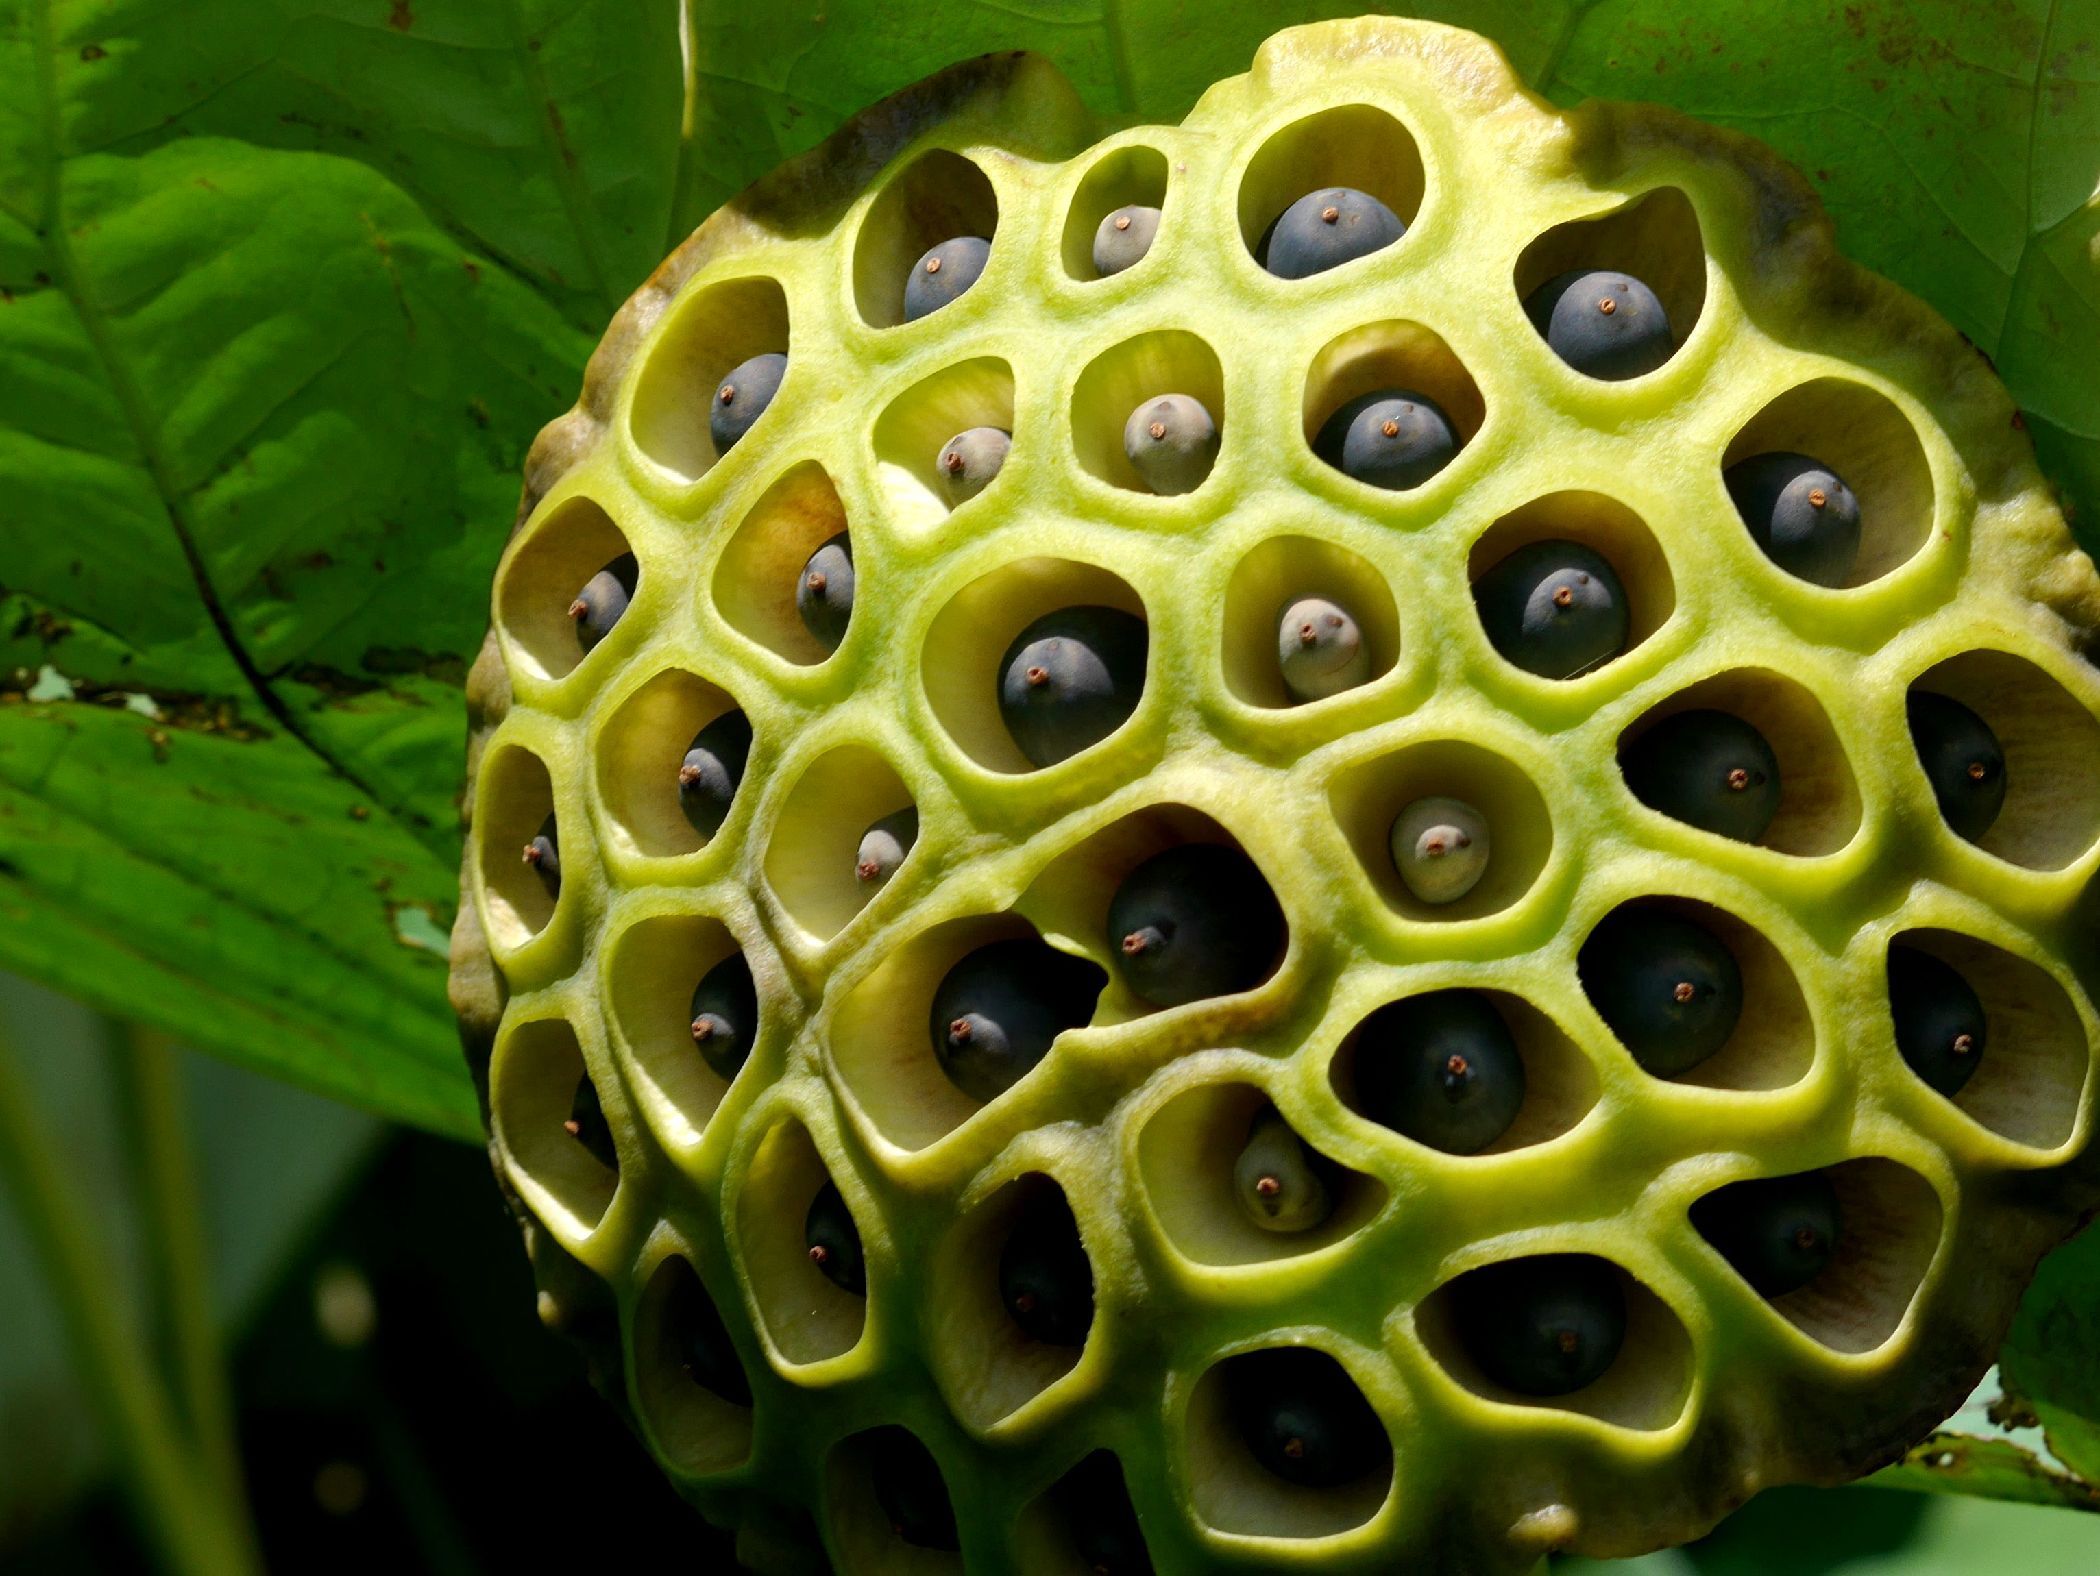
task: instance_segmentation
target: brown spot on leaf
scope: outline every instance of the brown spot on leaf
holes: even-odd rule
[[[82,46],[79,52],[79,58],[84,62],[92,63],[106,58],[107,52],[102,46],[96,43],[89,43]]]
[[[414,24],[414,18],[409,0],[391,0],[391,7],[386,26],[396,31],[405,32],[411,30]]]

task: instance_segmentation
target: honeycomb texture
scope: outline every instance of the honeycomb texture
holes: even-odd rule
[[[1481,39],[1428,24],[1369,19],[1284,32],[1178,125],[1100,133],[1054,70],[1025,55],[971,61],[874,109],[704,224],[612,324],[577,409],[541,435],[472,690],[476,726],[454,994],[490,1110],[496,1168],[527,1222],[549,1318],[585,1338],[664,1469],[760,1569],[1084,1571],[1055,1487],[1087,1458],[1113,1453],[1158,1569],[1521,1570],[1555,1548],[1619,1555],[1691,1537],[1768,1482],[1846,1478],[1893,1458],[1950,1408],[1987,1363],[2034,1261],[2091,1207],[2095,956],[2087,891],[2100,856],[2100,678],[2079,656],[2100,600],[1988,368],[1922,305],[1841,259],[1811,194],[1760,146],[1645,106],[1547,107]],[[1253,991],[1157,1011],[1118,983],[1104,918],[1118,880],[1146,856],[1182,841],[1236,842],[1268,878],[1290,926],[1282,963]],[[1526,1105],[1503,1139],[1469,1157],[1416,1145],[1351,1107],[1351,1031],[1381,1004],[1452,985],[1492,992],[1527,1065]],[[1642,1072],[1586,1001],[1575,952],[1602,916],[1636,898],[1699,915],[1740,961],[1747,1007],[1723,1051],[1676,1080]],[[1628,1298],[1626,1344],[1602,1380],[1551,1400],[1501,1391],[1467,1358],[1447,1289],[1469,1269],[1546,1252],[1608,1260]],[[946,1082],[926,1032],[934,985],[969,947],[1032,932],[1106,973],[1093,1019],[989,1105]],[[1040,613],[1087,602],[1143,614],[1152,642],[1141,704],[1102,744],[1033,771],[999,724],[993,675],[1010,639]],[[1486,641],[1468,583],[1512,548],[1550,535],[1595,546],[1626,581],[1633,635],[1615,661],[1561,682],[1519,671]],[[1377,1410],[1392,1451],[1340,1486],[1301,1488],[1262,1469],[1226,1419],[1229,1358],[1287,1345],[1326,1352]],[[1772,739],[1784,773],[1780,815],[1755,846],[1701,833],[1633,799],[1614,764],[1621,737],[1690,705],[1724,705]],[[1739,526],[1721,479],[1736,456],[1792,446],[1831,462],[1864,502],[1863,550],[1850,584],[1828,590],[1784,575]],[[1838,1257],[1801,1291],[1762,1299],[1693,1228],[1691,1206],[1727,1182],[1818,1169],[1830,1176],[1847,1221]],[[1604,384],[1562,366],[1522,314],[1531,287],[1575,265],[1634,268],[1663,298],[1679,345],[1659,372]],[[1900,936],[1958,965],[1986,1004],[1990,1054],[1954,1099],[1928,1089],[1895,1051],[1884,958]],[[1319,462],[1309,438],[1345,399],[1395,383],[1435,397],[1464,439],[1455,461],[1414,491],[1378,492]],[[1014,1220],[1056,1188],[1077,1219],[1098,1302],[1083,1348],[1031,1341],[1001,1306],[993,1267]],[[1981,712],[2006,746],[2009,799],[1980,847],[1943,824],[1905,728],[1905,693],[1920,679]],[[1233,1156],[1265,1101],[1339,1167],[1333,1214],[1298,1236],[1255,1230],[1231,1197]],[[1364,188],[1408,222],[1399,244],[1311,279],[1271,278],[1252,253],[1268,220],[1309,189]],[[1496,830],[1488,878],[1444,909],[1412,898],[1385,850],[1394,813],[1423,792],[1468,798]],[[1276,670],[1276,610],[1305,594],[1353,607],[1374,656],[1370,683],[1292,707]],[[1143,492],[1120,446],[1130,409],[1166,390],[1202,398],[1223,434],[1213,473],[1184,496]],[[870,1488],[899,1427],[929,1448],[961,1517],[959,1554],[903,1542]],[[761,1000],[756,1047],[731,1083],[702,1063],[686,1021],[695,981],[740,950]],[[678,761],[702,724],[741,707],[755,737],[727,822],[703,839],[678,810]],[[793,587],[811,549],[850,528],[859,600],[830,655],[796,619]],[[989,269],[953,306],[901,325],[902,279],[925,248],[963,232],[991,237]],[[772,409],[718,461],[706,412],[727,369],[765,350],[790,356]],[[828,1178],[865,1244],[865,1300],[827,1281],[804,1252],[803,1215]],[[1005,470],[951,510],[933,463],[950,434],[983,424],[1013,431]],[[624,551],[641,566],[631,610],[587,655],[565,611],[575,589]],[[1100,218],[1133,201],[1164,209],[1156,244],[1128,271],[1097,279],[1087,249]],[[862,829],[910,803],[923,830],[898,872],[870,899],[852,872]],[[561,828],[559,898],[517,856],[551,811]],[[692,1361],[711,1307],[741,1380]],[[609,1148],[572,1104],[586,1076],[604,1108]]]

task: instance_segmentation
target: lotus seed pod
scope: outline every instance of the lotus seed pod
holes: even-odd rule
[[[608,328],[584,399],[537,443],[468,701],[475,724],[453,986],[500,1173],[559,1321],[579,1334],[681,1495],[784,1570],[1410,1571],[1528,1576],[1543,1553],[1620,1556],[1698,1538],[1756,1485],[1856,1477],[1899,1457],[1984,1371],[2040,1256],[2098,1207],[2092,876],[2100,851],[2100,575],[2077,551],[2002,388],[1949,324],[1840,256],[1809,184],[1751,141],[1644,105],[1548,106],[1479,38],[1378,16],[1288,30],[1174,125],[1104,127],[1044,61],[1006,52],[969,61],[861,116],[703,223]],[[1367,393],[1431,400],[1470,446],[1415,494],[1352,482],[1313,450],[1324,420]],[[1430,794],[1493,816],[1487,873],[1451,903],[1408,879],[1459,868],[1393,829]],[[795,576],[841,537],[859,564],[847,640],[802,625]],[[1833,501],[1754,493],[1742,463],[1804,457],[1857,502],[1857,546]],[[722,388],[792,343],[792,371],[731,444],[712,440]],[[1164,207],[1147,259],[1104,282],[1089,253],[1106,213]],[[1292,648],[1290,622],[1318,601],[1352,624]]]
[[[1390,838],[1393,862],[1410,891],[1425,903],[1442,904],[1456,901],[1473,891],[1486,871],[1492,851],[1488,826],[1480,812],[1461,800],[1443,795],[1411,801],[1393,821]]]
[[[950,503],[958,505],[973,498],[994,480],[1004,465],[1011,447],[1011,434],[1002,428],[979,426],[958,433],[944,444],[936,463],[943,489]]]
[[[1323,699],[1367,683],[1371,675],[1371,654],[1357,620],[1340,605],[1322,598],[1302,598],[1286,607],[1279,621],[1278,640],[1279,664],[1286,689],[1294,700],[1304,702]]]
[[[1131,205],[1114,210],[1103,218],[1093,239],[1092,258],[1097,273],[1104,278],[1121,272],[1141,261],[1149,251],[1157,234],[1162,216],[1160,208],[1141,205]]]

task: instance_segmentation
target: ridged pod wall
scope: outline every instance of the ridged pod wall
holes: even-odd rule
[[[1022,55],[971,61],[873,109],[703,224],[613,322],[577,406],[536,444],[481,663],[454,992],[491,1115],[494,1158],[532,1240],[547,1318],[584,1338],[670,1477],[763,1568],[1079,1572],[1104,1563],[1073,1530],[1127,1493],[1154,1569],[1516,1571],[1553,1549],[1626,1554],[1693,1536],[1766,1483],[1846,1478],[1892,1458],[1953,1406],[1987,1363],[2034,1261],[2090,1207],[2100,678],[2082,657],[2100,588],[2038,477],[2010,402],[1981,359],[1920,303],[1842,260],[1812,195],[1760,146],[1649,106],[1549,108],[1479,38],[1428,24],[1370,19],[1286,31],[1178,124],[1100,133],[1054,70]],[[1243,849],[1282,905],[1289,944],[1255,988],[1162,1011],[1124,984],[1105,916],[1120,881],[1147,856],[1191,840]],[[1355,1031],[1382,1004],[1456,986],[1487,993],[1522,1055],[1525,1104],[1501,1139],[1467,1156],[1416,1144],[1358,1109]],[[1626,903],[1695,918],[1738,960],[1744,1012],[1722,1051],[1674,1079],[1643,1071],[1593,1007],[1576,970],[1583,939]],[[1031,934],[1101,971],[1092,1018],[989,1104],[943,1076],[927,1015],[943,974],[980,943]],[[1456,1280],[1485,1265],[1548,1254],[1600,1259],[1624,1296],[1625,1340],[1603,1377],[1565,1396],[1514,1394],[1473,1360]],[[1084,603],[1141,615],[1150,639],[1141,700],[1105,741],[1035,770],[1000,721],[1001,654],[1039,614]],[[1618,569],[1631,618],[1623,652],[1575,678],[1537,677],[1501,657],[1469,586],[1513,549],[1549,537],[1585,543]],[[1784,784],[1777,816],[1754,844],[1697,831],[1628,791],[1619,748],[1675,710],[1728,709],[1771,740]],[[1347,1481],[1305,1487],[1262,1467],[1233,1418],[1236,1359],[1304,1347],[1369,1402],[1383,1433]],[[1847,583],[1825,588],[1783,573],[1742,529],[1721,476],[1742,455],[1793,447],[1827,460],[1861,499],[1861,549]],[[1834,1258],[1807,1287],[1762,1298],[1696,1228],[1694,1206],[1733,1181],[1824,1172],[1846,1221]],[[1542,279],[1585,265],[1634,270],[1668,309],[1676,350],[1648,376],[1604,383],[1564,366],[1522,310]],[[1346,399],[1389,385],[1425,392],[1449,413],[1459,452],[1418,488],[1382,492],[1322,462],[1310,439]],[[1953,963],[1988,1014],[1988,1055],[1949,1099],[1897,1053],[1885,965],[1893,941]],[[1021,1213],[1062,1195],[1090,1263],[1096,1303],[1082,1346],[1033,1341],[1002,1305],[995,1264]],[[2008,798],[1979,845],[1943,822],[1905,722],[1914,685],[1962,699],[2003,741]],[[1370,192],[1407,224],[1398,243],[1312,278],[1275,278],[1254,254],[1285,205],[1326,185]],[[1455,904],[1417,900],[1387,852],[1393,815],[1424,792],[1467,798],[1496,830],[1489,876]],[[1301,1234],[1257,1230],[1233,1195],[1233,1158],[1269,1104],[1332,1166],[1333,1210]],[[1295,706],[1277,671],[1278,608],[1308,594],[1354,609],[1372,662],[1369,683]],[[1209,476],[1176,497],[1145,491],[1121,443],[1133,407],[1171,389],[1203,400],[1222,439]],[[695,983],[737,952],[756,980],[756,1045],[730,1082],[703,1061],[689,1025]],[[708,836],[680,811],[679,765],[697,730],[741,709],[753,741],[727,820]],[[959,1520],[959,1552],[898,1537],[872,1475],[926,1447]],[[857,591],[844,641],[829,653],[795,615],[796,580],[813,548],[848,530]],[[901,322],[903,281],[928,246],[963,233],[991,241],[983,278],[930,317]],[[763,351],[789,358],[774,402],[725,457],[707,424],[725,374]],[[849,1209],[866,1258],[864,1297],[833,1284],[806,1252],[805,1215],[828,1180]],[[988,488],[951,507],[935,465],[949,437],[977,425],[1011,431],[1011,455]],[[639,573],[625,616],[588,650],[569,612],[579,587],[628,552]],[[1158,237],[1136,266],[1098,278],[1089,245],[1101,218],[1127,203],[1160,208]],[[901,868],[871,896],[853,868],[862,829],[908,804],[921,830]],[[552,816],[559,831],[559,889],[519,856]]]

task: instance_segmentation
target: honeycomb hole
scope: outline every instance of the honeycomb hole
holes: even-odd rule
[[[1626,1315],[1623,1344],[1608,1368],[1595,1381],[1571,1393],[1552,1396],[1529,1395],[1507,1388],[1488,1377],[1467,1348],[1460,1305],[1466,1293],[1462,1283],[1480,1271],[1469,1271],[1440,1287],[1415,1310],[1416,1331],[1438,1364],[1462,1387],[1485,1399],[1519,1407],[1570,1411],[1627,1430],[1656,1431],[1670,1427],[1683,1412],[1692,1388],[1692,1344],[1681,1322],[1663,1301],[1622,1267],[1605,1260],[1623,1295]]]
[[[670,915],[643,919],[621,934],[614,944],[609,983],[613,1024],[629,1052],[636,1080],[662,1105],[657,1120],[669,1124],[662,1136],[670,1143],[686,1147],[697,1142],[727,1092],[728,1084],[703,1060],[693,1038],[691,1000],[695,987],[709,971],[739,950],[735,938],[718,920],[702,916]]]
[[[1803,858],[1832,854],[1851,842],[1861,822],[1861,798],[1844,750],[1821,702],[1803,685],[1769,669],[1739,669],[1700,680],[1656,705],[1623,732],[1617,745],[1620,753],[1662,719],[1688,710],[1711,709],[1727,713],[1753,726],[1769,744],[1779,768],[1780,796],[1777,812],[1756,846]]]
[[[552,783],[546,767],[537,756],[522,748],[506,747],[492,754],[484,766],[477,829],[491,940],[514,949],[540,934],[554,914],[556,902],[538,871],[523,855],[551,814],[553,807]]]
[[[1186,330],[1164,329],[1141,334],[1097,356],[1078,377],[1071,402],[1072,431],[1077,461],[1087,473],[1117,488],[1150,496],[1152,491],[1129,460],[1124,439],[1126,423],[1141,404],[1166,394],[1185,394],[1200,402],[1213,421],[1222,442],[1229,430],[1222,370],[1216,354],[1204,340]]]
[[[1501,517],[1475,541],[1468,555],[1467,574],[1471,584],[1519,550],[1539,541],[1569,540],[1592,549],[1612,567],[1625,593],[1628,627],[1624,649],[1598,666],[1607,666],[1645,642],[1667,622],[1676,608],[1674,582],[1668,561],[1652,532],[1631,508],[1605,495],[1584,491],[1565,491],[1540,497]],[[1599,670],[1593,667],[1577,678]]]
[[[1652,909],[1692,922],[1721,942],[1735,959],[1742,980],[1742,1009],[1732,1035],[1712,1056],[1666,1081],[1713,1089],[1754,1092],[1791,1086],[1806,1075],[1815,1057],[1815,1031],[1799,981],[1778,948],[1755,927],[1719,907],[1687,898],[1642,898],[1621,907]]]
[[[1789,452],[1807,455],[1832,470],[1852,490],[1861,511],[1858,557],[1842,586],[1856,587],[1880,578],[1912,557],[1931,536],[1936,500],[1929,463],[1911,421],[1882,393],[1845,378],[1821,378],[1788,391],[1770,402],[1738,432],[1723,454],[1722,470],[1762,453]]]
[[[765,859],[766,879],[796,924],[820,941],[832,938],[869,902],[876,889],[857,872],[858,849],[865,833],[876,820],[913,804],[909,790],[881,755],[862,745],[845,745],[829,751],[810,766],[787,797],[775,821]]]
[[[1513,277],[1517,300],[1524,303],[1539,286],[1565,273],[1581,270],[1626,271],[1649,287],[1662,304],[1672,332],[1673,356],[1689,341],[1701,314],[1706,296],[1707,260],[1696,212],[1685,192],[1665,186],[1604,214],[1557,225],[1532,241],[1518,258]]]
[[[925,1508],[937,1524],[944,1517],[951,1528],[955,1519],[952,1498],[936,1461],[915,1434],[901,1426],[886,1425],[852,1436],[833,1449],[827,1463],[825,1493],[829,1526],[845,1571],[852,1573],[893,1572],[901,1576],[960,1576],[965,1564],[954,1548],[931,1547],[908,1540],[877,1497],[877,1471],[885,1471],[916,1485],[939,1486],[939,1503]]]
[[[1357,1476],[1327,1487],[1293,1482],[1267,1469],[1249,1446],[1235,1414],[1248,1389],[1262,1387],[1271,1355],[1309,1353],[1334,1370],[1319,1377],[1362,1391],[1335,1357],[1310,1346],[1264,1348],[1227,1357],[1204,1373],[1191,1392],[1186,1422],[1190,1497],[1197,1518],[1220,1533],[1243,1536],[1309,1539],[1333,1536],[1369,1522],[1393,1492],[1393,1462],[1389,1439],[1381,1429]]]
[[[840,1004],[827,1040],[838,1076],[863,1113],[884,1138],[905,1150],[921,1150],[956,1129],[984,1107],[949,1080],[936,1057],[929,1022],[933,997],[950,968],[975,948],[995,941],[1036,936],[1034,929],[1017,914],[954,919],[891,949]]]
[[[1145,607],[1130,584],[1106,569],[1071,560],[1037,557],[1017,561],[978,578],[958,592],[935,617],[928,631],[920,665],[922,684],[937,721],[963,752],[982,767],[1007,774],[1037,771],[1017,745],[1001,717],[998,704],[1000,662],[1019,631],[1044,614],[1071,606],[1105,605],[1144,618]]]
[[[921,155],[882,188],[867,211],[854,245],[853,279],[856,304],[863,321],[876,328],[895,326],[903,322],[903,296],[909,272],[927,250],[945,241],[969,235],[995,242],[999,202],[989,179],[974,162],[949,150],[934,150]]]
[[[1115,966],[1115,938],[1109,934],[1109,911],[1117,890],[1136,867],[1171,848],[1195,844],[1225,845],[1246,852],[1234,836],[1208,815],[1184,805],[1168,803],[1149,806],[1109,825],[1051,861],[1035,879],[1015,907],[1046,935],[1107,968],[1110,979],[1093,1020],[1102,1026],[1125,1022],[1162,1010],[1129,990]]]
[[[792,663],[808,666],[823,661],[831,651],[806,628],[796,606],[798,583],[809,556],[829,538],[847,530],[846,513],[832,480],[821,464],[808,460],[779,477],[743,519],[722,554],[714,573],[712,591],[716,611],[734,630]]]
[[[778,1121],[757,1145],[737,1189],[738,1258],[745,1268],[759,1317],[776,1350],[789,1363],[802,1366],[848,1352],[859,1340],[866,1322],[867,1300],[836,1285],[811,1259],[805,1227],[813,1199],[833,1180],[807,1129],[796,1119]]]
[[[1281,615],[1301,598],[1314,597],[1333,602],[1356,620],[1371,656],[1368,686],[1392,670],[1398,659],[1402,633],[1394,597],[1385,579],[1369,561],[1339,545],[1305,536],[1282,536],[1260,543],[1240,561],[1227,588],[1223,618],[1223,667],[1226,684],[1244,704],[1275,709],[1298,706],[1285,686],[1278,654]]]
[[[706,474],[718,459],[707,419],[727,373],[755,355],[790,351],[788,306],[783,288],[771,277],[755,276],[705,285],[674,306],[637,376],[630,417],[634,441],[645,457],[687,484]]]
[[[2005,797],[2001,811],[1978,845],[1991,854],[2029,869],[2058,870],[2081,860],[2100,833],[2100,729],[2100,722],[2051,675],[2024,659],[2002,652],[1976,649],[1936,664],[1912,683],[1911,688],[1955,698],[1983,719],[1998,739],[2005,756]]]
[[[1511,1034],[1524,1070],[1524,1099],[1510,1127],[1496,1140],[1473,1153],[1483,1156],[1499,1155],[1547,1142],[1576,1127],[1599,1100],[1599,1085],[1595,1069],[1570,1035],[1560,1025],[1524,998],[1496,990],[1482,991]],[[1343,1041],[1330,1065],[1330,1080],[1339,1101],[1366,1120],[1357,1091],[1356,1062],[1361,1042],[1354,1032]]]
[[[974,427],[990,427],[1015,432],[1015,386],[1011,365],[996,357],[979,357],[952,365],[919,381],[892,401],[877,420],[871,433],[878,481],[890,519],[904,532],[932,530],[954,507],[944,486],[939,460],[949,440]],[[994,477],[986,491],[999,487],[1000,478]]]
[[[1315,190],[1336,185],[1356,189],[1380,200],[1407,225],[1413,226],[1425,193],[1426,176],[1416,139],[1401,122],[1382,109],[1362,104],[1336,107],[1295,121],[1272,134],[1249,163],[1241,182],[1238,199],[1238,225],[1249,253],[1256,256],[1269,226],[1293,203]]]
[[[1805,1285],[1768,1299],[1774,1309],[1808,1336],[1835,1351],[1856,1355],[1876,1349],[1896,1333],[1935,1255],[1942,1227],[1942,1210],[1936,1194],[1916,1172],[1878,1156],[1845,1161],[1824,1171],[1837,1200],[1838,1240],[1829,1262]],[[1705,1234],[1709,1227],[1701,1222],[1717,1195],[1711,1193],[1693,1206],[1692,1221]]]
[[[951,1229],[933,1253],[930,1281],[940,1292],[929,1300],[933,1327],[928,1345],[950,1410],[967,1426],[981,1431],[1001,1422],[1072,1372],[1081,1357],[1082,1346],[1050,1344],[1028,1335],[1001,1297],[1001,1254],[1024,1217],[1039,1211],[1043,1219],[1069,1226],[1075,1239],[1079,1231],[1062,1187],[1046,1174],[1028,1173],[1006,1184]]]
[[[1283,1234],[1257,1225],[1238,1201],[1234,1167],[1257,1115],[1271,1107],[1270,1095],[1249,1083],[1221,1082],[1199,1085],[1172,1098],[1146,1124],[1139,1138],[1138,1166],[1154,1214],[1174,1247],[1194,1263],[1219,1266],[1257,1265],[1321,1250],[1357,1232],[1381,1212],[1388,1196],[1385,1186],[1369,1176],[1334,1164],[1327,1178],[1332,1208],[1324,1220],[1309,1230]]]
[[[720,716],[737,709],[735,700],[721,688],[681,668],[658,673],[623,702],[607,724],[596,753],[599,794],[608,814],[610,835],[629,852],[654,857],[672,857],[696,852],[706,841],[682,810],[679,787],[680,768],[696,733]]]
[[[1551,856],[1555,830],[1545,801],[1524,771],[1501,755],[1466,741],[1445,739],[1422,742],[1337,773],[1330,795],[1333,813],[1377,892],[1395,912],[1412,921],[1438,923],[1471,920],[1497,913],[1518,902],[1534,885]],[[1393,824],[1407,806],[1424,797],[1453,797],[1477,810],[1488,828],[1490,855],[1476,885],[1456,900],[1434,904],[1416,896],[1401,876],[1391,846]]]
[[[1061,255],[1067,275],[1074,280],[1093,281],[1100,277],[1093,262],[1093,244],[1096,232],[1110,213],[1127,206],[1138,205],[1165,210],[1169,170],[1167,158],[1160,150],[1143,144],[1116,148],[1097,160],[1083,178],[1069,208],[1061,244]]]
[[[1153,1568],[1120,1461],[1108,1450],[1095,1450],[1024,1508],[1017,1531],[1016,1552],[1019,1576],[1152,1576]]]
[[[1325,422],[1340,406],[1362,395],[1395,388],[1425,395],[1444,411],[1455,430],[1461,452],[1479,430],[1485,418],[1484,399],[1469,372],[1441,336],[1420,324],[1394,320],[1365,325],[1332,339],[1315,357],[1306,380],[1302,409],[1302,432],[1310,448]]]
[[[1948,930],[1920,928],[1897,935],[1894,943],[1916,947],[1955,969],[1981,999],[1985,1021],[1985,1051],[1972,1076],[1953,1097],[1953,1103],[1976,1122],[2007,1140],[2041,1150],[2054,1150],[2074,1135],[2090,1062],[2090,1045],[2076,1007],[2057,979],[2033,963],[1986,942]]]
[[[552,1223],[580,1236],[595,1229],[610,1206],[618,1184],[618,1173],[604,1165],[569,1127],[588,1076],[576,1033],[566,1021],[556,1018],[518,1024],[499,1047],[491,1063],[491,1125],[514,1175],[529,1183],[541,1197],[532,1200],[538,1213],[557,1213]]]
[[[687,1258],[674,1252],[657,1266],[636,1305],[633,1345],[637,1407],[659,1455],[678,1472],[703,1475],[721,1474],[739,1466],[749,1457],[753,1422],[748,1379],[713,1299]]]
[[[587,497],[573,496],[558,503],[522,537],[499,570],[496,591],[496,618],[513,645],[513,666],[541,679],[558,680],[573,671],[585,658],[576,620],[569,610],[580,592],[594,576],[631,551],[627,538],[602,507]]]

